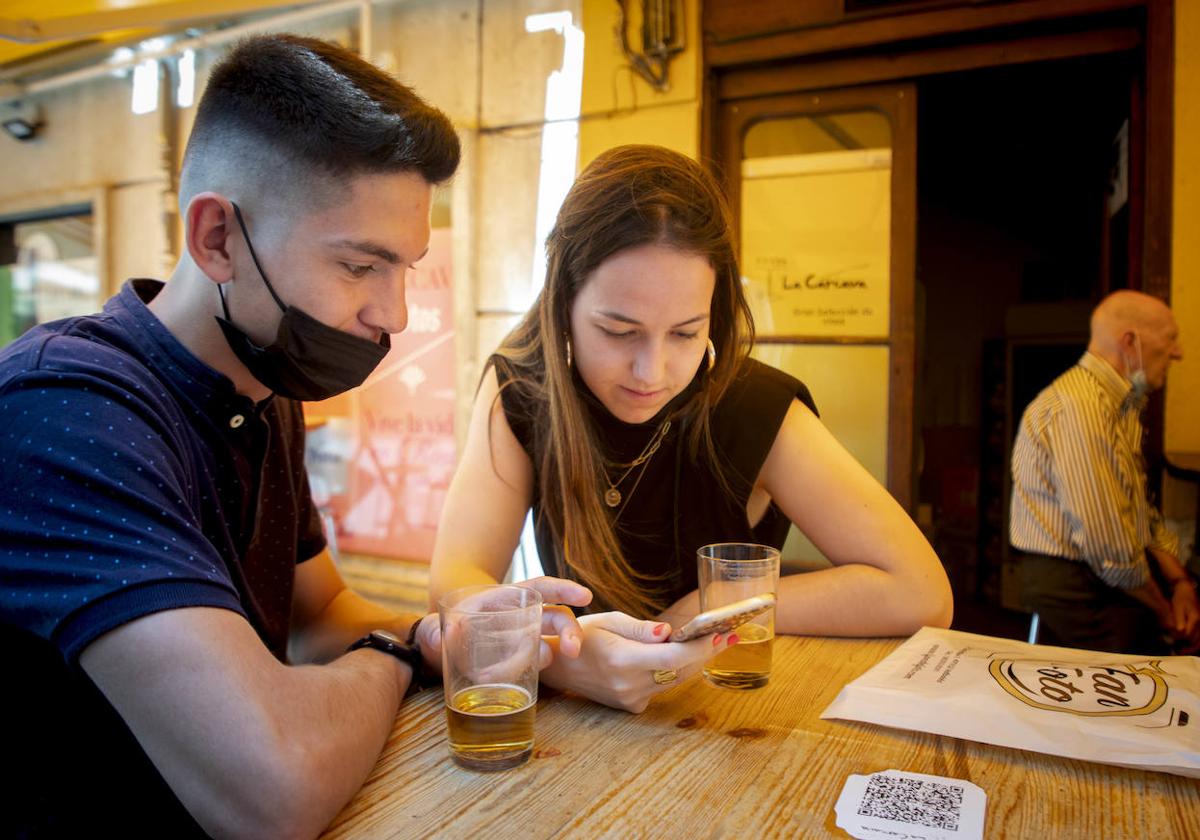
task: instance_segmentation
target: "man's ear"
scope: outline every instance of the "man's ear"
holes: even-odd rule
[[[214,282],[224,283],[233,277],[233,264],[228,245],[236,229],[236,224],[232,202],[224,196],[214,192],[203,192],[194,196],[187,205],[185,216],[185,239],[188,252],[195,265]]]

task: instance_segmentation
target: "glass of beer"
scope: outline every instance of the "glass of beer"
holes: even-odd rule
[[[779,550],[768,546],[746,543],[721,543],[704,546],[697,551],[700,600],[701,611],[706,611],[757,595],[777,593],[780,564]],[[748,690],[766,686],[770,676],[774,631],[775,608],[771,608],[732,631],[738,636],[739,642],[711,659],[704,668],[704,676],[714,685],[731,689]]]
[[[447,593],[439,601],[446,711],[451,755],[458,765],[477,771],[504,770],[518,765],[531,755],[538,686],[542,596],[532,589],[509,585],[471,586]]]

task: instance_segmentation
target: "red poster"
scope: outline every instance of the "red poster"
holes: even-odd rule
[[[314,498],[334,527],[338,551],[429,562],[442,505],[455,467],[455,371],[450,228],[433,229],[428,252],[408,275],[406,289],[408,324],[404,333],[392,336],[392,348],[371,377],[356,390],[336,398],[305,406],[310,429],[307,459]]]

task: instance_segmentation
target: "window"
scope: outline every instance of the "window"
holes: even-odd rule
[[[50,216],[0,223],[0,347],[7,344],[37,324],[98,311],[104,302],[93,238],[93,221],[90,208],[73,208]]]

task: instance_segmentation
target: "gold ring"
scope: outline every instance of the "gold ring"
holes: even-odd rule
[[[656,684],[661,685],[668,685],[676,681],[678,677],[678,672],[674,669],[660,669],[653,672],[653,679]]]

